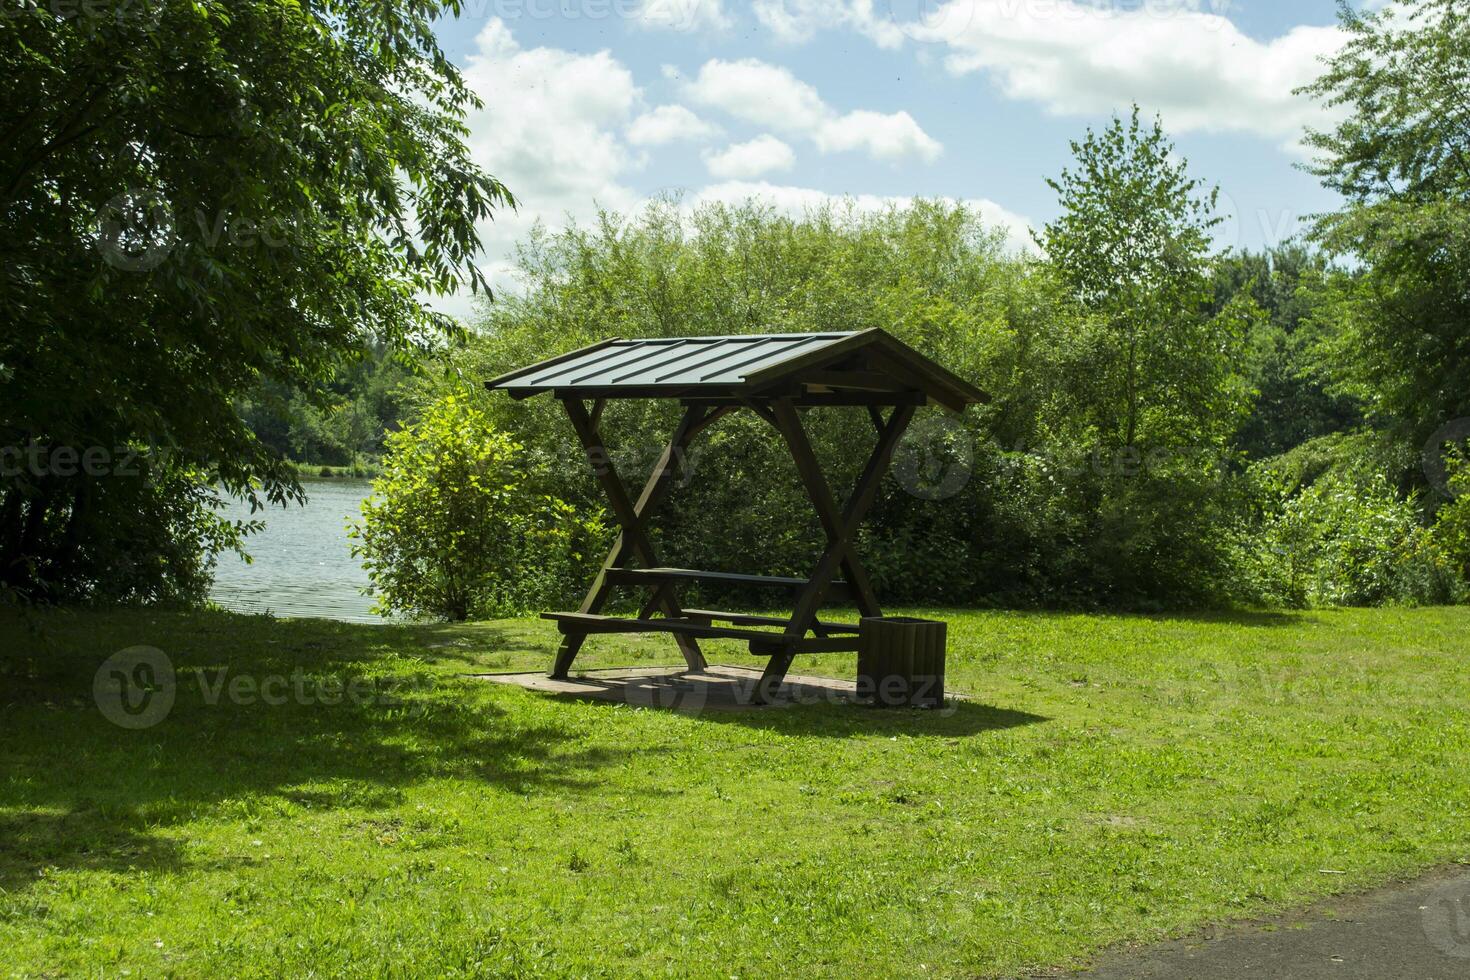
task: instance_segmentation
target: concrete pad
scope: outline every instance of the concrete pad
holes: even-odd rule
[[[772,704],[757,704],[753,697],[761,672],[755,669],[711,664],[704,672],[694,673],[682,667],[620,668],[576,673],[567,680],[553,680],[541,672],[474,675],[480,679],[558,695],[688,712],[762,710],[814,703],[857,703],[856,681],[787,674]]]

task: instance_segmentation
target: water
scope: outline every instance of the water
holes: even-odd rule
[[[350,479],[302,480],[308,495],[307,505],[273,506],[252,515],[246,503],[235,501],[222,513],[232,520],[265,520],[265,529],[246,538],[246,549],[255,561],[248,565],[232,554],[220,555],[210,598],[223,608],[248,613],[270,612],[283,617],[319,617],[351,622],[380,623],[384,620],[371,612],[372,600],[360,592],[370,581],[359,561],[352,557],[345,528],[347,521],[359,519],[361,502],[370,494],[371,481]]]

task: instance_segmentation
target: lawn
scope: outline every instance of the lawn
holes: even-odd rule
[[[555,636],[533,619],[461,626],[359,626],[197,612],[6,614],[0,677],[0,968],[18,975],[701,975],[1011,976],[1084,963],[1101,946],[1180,934],[1208,922],[1251,916],[1470,857],[1470,608],[1152,617],[951,612],[950,684],[976,698],[945,713],[821,705],[755,713],[693,715],[555,699],[465,675],[545,665]],[[93,699],[93,674],[110,653],[142,643],[166,651],[177,671],[177,698],[166,719],[132,731],[106,721]],[[595,638],[579,667],[674,662],[666,638]],[[850,656],[799,661],[800,672],[851,674]],[[754,662],[716,643],[712,662]]]

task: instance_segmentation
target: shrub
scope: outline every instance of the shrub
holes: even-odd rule
[[[1411,604],[1454,601],[1459,590],[1457,578],[1422,521],[1417,499],[1400,499],[1382,475],[1357,480],[1333,475],[1292,494],[1278,483],[1267,490],[1268,508],[1253,543],[1258,582],[1264,601],[1295,606],[1364,606],[1398,603]]]
[[[354,549],[371,575],[379,613],[456,620],[512,615],[537,606],[560,604],[584,585],[606,536],[600,512],[582,513],[545,489],[546,474],[536,472],[522,447],[494,427],[484,412],[463,398],[451,395],[429,406],[418,423],[389,437],[383,475],[374,482],[374,493],[363,505],[361,523],[348,532],[357,542]]]
[[[1470,590],[1470,458],[1462,455],[1455,460],[1451,470],[1451,488],[1457,495],[1452,501],[1439,509],[1432,532],[1434,544],[1443,561],[1455,574],[1459,581],[1461,602]]]

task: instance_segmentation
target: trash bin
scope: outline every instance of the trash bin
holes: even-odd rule
[[[883,707],[940,707],[944,700],[944,681],[947,626],[944,622],[905,617],[869,617],[860,620],[857,691],[860,697]]]

